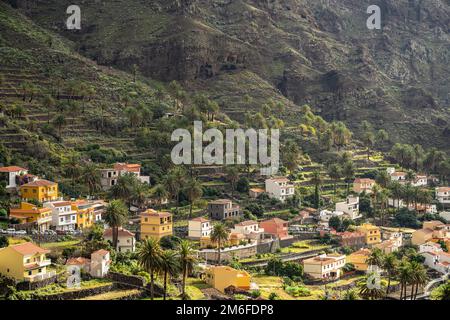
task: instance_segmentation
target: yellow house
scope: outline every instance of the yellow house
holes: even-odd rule
[[[46,279],[56,274],[47,270],[47,267],[51,265],[51,261],[45,257],[49,251],[41,248],[30,242],[19,244],[0,249],[0,274],[4,276],[20,282],[25,281],[32,282]]]
[[[346,257],[346,262],[349,263],[353,264],[356,270],[361,271],[366,271],[368,270],[368,266],[366,262],[371,253],[372,252],[368,249],[363,249],[356,251]]]
[[[10,208],[10,218],[14,218],[18,220],[20,224],[32,223],[36,223],[38,227],[38,230],[44,231],[50,228],[52,221],[52,208],[38,208],[36,205],[25,202],[22,202],[19,208]]]
[[[92,227],[95,222],[94,208],[91,203],[81,200],[79,201],[75,201],[71,203],[71,208],[72,210],[77,212],[77,228],[82,230],[83,229]]]
[[[32,199],[41,202],[53,201],[58,199],[58,184],[47,180],[38,180],[25,184],[20,187],[20,195],[23,200],[28,201]]]
[[[361,232],[365,234],[365,241],[367,245],[371,245],[380,243],[381,241],[381,235],[380,228],[371,224],[367,223],[357,227],[357,231]]]
[[[168,236],[173,234],[173,225],[172,214],[168,212],[159,212],[152,209],[148,209],[148,210],[141,214],[141,223],[140,227],[141,235],[141,239],[147,239],[151,238],[159,240],[164,236]]]
[[[247,243],[248,241],[244,235],[240,233],[229,233],[228,236],[228,240],[226,241],[222,241],[221,246],[221,247],[234,246],[240,245],[242,241],[243,242]],[[213,241],[212,241],[210,236],[205,236],[207,237],[201,237],[200,240],[200,247],[203,248],[217,248],[219,244]]]
[[[241,270],[237,270],[227,266],[214,266],[206,270],[205,275],[205,281],[210,285],[219,291],[224,292],[227,287],[233,286],[240,289],[246,290],[250,290],[250,284],[251,278],[249,274],[245,271]]]

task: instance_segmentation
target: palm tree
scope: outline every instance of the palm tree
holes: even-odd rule
[[[420,286],[422,286],[426,284],[428,279],[427,275],[426,270],[423,265],[419,263],[416,261],[412,261],[410,264],[410,272],[411,294],[411,300],[412,300],[416,299],[418,292],[419,285]]]
[[[345,180],[346,186],[347,184],[347,196],[350,192],[350,183],[354,180],[355,176],[355,170],[354,166],[353,161],[347,161],[343,164],[342,169],[342,174]]]
[[[166,187],[162,184],[159,184],[155,186],[152,191],[152,196],[156,199],[158,203],[160,208],[161,208],[163,201],[167,198],[169,194],[165,188]]]
[[[164,291],[163,300],[166,300],[167,292],[167,285],[168,275],[169,277],[173,277],[175,276],[179,273],[180,269],[180,265],[177,252],[172,250],[167,250],[162,252],[161,259],[161,271],[163,274]]]
[[[42,102],[43,106],[43,107],[47,109],[47,124],[51,123],[50,122],[50,113],[52,109],[55,105],[56,103],[54,99],[49,95],[45,95]]]
[[[172,169],[165,178],[163,183],[166,188],[166,190],[173,196],[171,197],[176,199],[176,203],[177,208],[179,204],[179,197],[180,191],[185,182],[186,178],[186,173],[184,169],[179,167],[175,167],[177,168]]]
[[[82,177],[83,182],[87,185],[89,190],[89,194],[91,195],[100,189],[100,174],[95,164],[91,163],[89,163],[83,168],[81,177]]]
[[[112,229],[112,237],[113,247],[117,250],[118,238],[119,228],[123,226],[127,220],[128,211],[124,203],[120,200],[113,200],[108,204],[106,208],[105,221]]]
[[[185,189],[185,193],[186,193],[190,203],[190,207],[189,216],[190,218],[192,216],[193,204],[197,199],[201,198],[203,192],[201,184],[197,179],[191,178],[187,183]]]
[[[385,293],[384,286],[381,281],[379,286],[372,282],[376,279],[374,278],[378,276],[370,273],[366,278],[358,283],[359,291],[359,293],[361,296],[371,300],[374,300],[383,298]]]
[[[136,176],[131,173],[127,173],[122,175],[117,179],[117,183],[110,189],[111,197],[121,199],[127,203],[129,208],[131,207],[131,201],[133,194],[133,189],[136,184],[140,183]]]
[[[399,267],[398,277],[401,285],[400,300],[406,299],[407,289],[408,282],[409,284],[411,280],[410,262],[406,261],[407,260],[402,260]]]
[[[380,207],[380,221],[382,227],[384,224],[385,211],[386,209],[389,197],[389,191],[383,188],[379,194],[377,199]]]
[[[446,283],[433,290],[432,295],[432,299],[435,300],[441,300],[446,301],[450,300],[450,281],[449,279]]]
[[[64,170],[66,175],[70,177],[72,181],[72,185],[76,184],[75,183],[75,180],[79,178],[81,173],[81,168],[79,164],[80,160],[80,157],[75,153],[71,153],[73,154],[70,154],[66,162],[65,161]]]
[[[218,253],[218,262],[219,266],[221,262],[221,251],[222,241],[227,241],[228,239],[228,231],[225,225],[221,223],[217,223],[214,227],[211,233],[211,241],[217,243]]]
[[[320,171],[317,170],[313,172],[311,180],[315,187],[314,200],[314,205],[316,209],[318,209],[320,205],[320,187],[322,183],[322,179],[321,176]]]
[[[404,193],[403,191],[404,187],[399,182],[395,181],[390,184],[389,188],[391,191],[392,196],[394,199],[394,201],[397,201],[397,210],[401,209],[400,208],[400,200],[401,200]]]
[[[185,292],[186,283],[186,279],[189,273],[191,273],[197,260],[196,257],[195,252],[190,242],[186,240],[182,240],[179,245],[178,250],[178,254],[180,261],[182,273],[182,298],[184,299],[186,295]]]
[[[328,174],[333,181],[334,189],[334,193],[336,196],[337,184],[342,176],[342,170],[340,166],[336,164],[332,164],[328,169]]]
[[[342,297],[342,300],[359,300],[360,298],[358,293],[357,290],[353,289],[348,289],[350,290],[346,290],[346,291]]]
[[[390,176],[386,170],[381,170],[376,176],[376,183],[383,187],[383,188],[387,188],[391,180]]]
[[[61,114],[59,115],[53,119],[53,123],[58,129],[58,136],[61,137],[61,135],[62,127],[66,125],[67,123],[66,119],[65,119],[64,115]]]
[[[149,195],[149,191],[147,185],[143,183],[135,183],[132,189],[131,201],[141,209],[144,207],[147,201]]]
[[[383,260],[382,267],[382,269],[386,271],[388,275],[388,282],[386,290],[386,295],[388,295],[390,291],[390,286],[392,277],[395,275],[398,263],[397,259],[395,255],[391,253],[391,254],[386,255]]]
[[[366,261],[366,264],[370,266],[376,266],[381,268],[383,265],[383,252],[378,248],[374,248],[369,256]]]
[[[235,166],[231,166],[226,169],[226,177],[229,182],[230,182],[231,188],[231,194],[233,197],[233,194],[236,188],[236,185],[239,179],[239,169]]]
[[[146,271],[150,274],[150,286],[151,300],[154,300],[154,283],[155,273],[160,272],[162,264],[161,258],[162,254],[162,250],[157,239],[149,238],[144,241],[138,251],[138,259],[139,263],[144,269]]]

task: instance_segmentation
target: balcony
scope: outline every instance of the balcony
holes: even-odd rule
[[[32,282],[37,282],[45,280],[53,277],[56,276],[56,271],[47,271],[49,272],[32,275],[27,275],[23,278],[25,278],[25,281]]]

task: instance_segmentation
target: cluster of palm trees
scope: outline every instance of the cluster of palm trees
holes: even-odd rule
[[[152,301],[154,298],[154,289],[155,277],[158,275],[162,276],[163,280],[163,289],[164,287],[163,299],[166,300],[167,294],[167,288],[168,280],[176,278],[181,274],[182,278],[182,290],[181,295],[183,299],[186,298],[186,280],[188,276],[192,272],[197,261],[197,257],[191,243],[186,240],[181,240],[176,250],[163,250],[160,245],[158,240],[154,239],[146,239],[137,251],[139,263],[145,271],[149,273],[150,277],[150,294]]]
[[[409,298],[413,300],[417,299],[419,288],[425,286],[428,280],[427,272],[424,266],[419,262],[415,253],[410,252],[399,259],[398,255],[393,253],[385,254],[378,248],[374,248],[366,261],[367,265],[371,266],[375,266],[383,270],[387,275],[387,284],[385,288],[382,286],[369,286],[364,282],[360,284],[360,293],[361,295],[370,299],[380,299],[388,295],[391,291],[391,281],[396,278],[400,283],[400,298],[401,300]],[[408,286],[410,286],[410,292],[408,296]]]

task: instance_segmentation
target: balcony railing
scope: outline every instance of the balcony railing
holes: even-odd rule
[[[25,276],[25,280],[31,282],[36,282],[48,279],[52,277],[56,276],[56,271],[47,271],[49,272],[33,275],[29,275]]]

